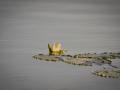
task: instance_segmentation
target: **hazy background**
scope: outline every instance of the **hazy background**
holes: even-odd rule
[[[120,89],[120,87],[118,84],[119,80],[113,80],[109,81],[105,80],[92,79],[87,76],[92,74],[86,75],[83,70],[87,68],[80,70],[76,67],[66,66],[66,64],[57,64],[42,62],[43,63],[38,62],[32,63],[32,58],[31,58],[33,54],[37,54],[40,52],[47,54],[47,44],[57,41],[62,43],[64,48],[68,49],[68,53],[74,54],[84,52],[96,52],[111,51],[115,52],[120,51],[120,0],[0,0],[0,82],[0,86],[1,90],[7,89],[16,90],[20,88],[29,90],[33,87],[34,88],[30,90],[41,89],[46,89],[47,88],[53,90],[53,88],[60,90],[66,89],[73,90],[72,87],[75,89],[85,88],[87,89],[90,87],[100,88],[101,87],[106,90],[109,89],[113,90]],[[82,73],[84,73],[83,77],[78,76]],[[77,69],[78,71],[73,71]],[[81,82],[81,78],[83,79]]]
[[[0,1],[0,41],[5,42],[9,41],[11,45],[2,45],[2,48],[18,48],[37,49],[41,49],[45,50],[47,45],[47,43],[57,41],[63,43],[64,47],[68,49],[69,50],[73,49],[71,50],[77,51],[78,49],[82,52],[95,51],[113,51],[120,50],[120,35],[119,37],[120,31],[120,4],[119,0],[66,0],[18,0],[10,0],[10,1],[8,1],[4,0]]]

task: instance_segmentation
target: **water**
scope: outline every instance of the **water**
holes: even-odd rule
[[[78,90],[83,89],[88,90],[109,90],[119,90],[120,88],[119,84],[120,80],[118,79],[108,79],[97,77],[91,74],[94,71],[102,67],[99,66],[87,67],[82,67],[66,64],[62,62],[53,62],[39,61],[32,59],[32,55],[38,54],[39,53],[43,53],[48,54],[47,48],[47,44],[56,41],[62,42],[64,48],[67,49],[69,54],[72,54],[88,52],[120,51],[120,36],[119,38],[120,30],[119,21],[120,15],[119,11],[120,7],[119,6],[119,2],[113,1],[103,0],[95,2],[87,2],[87,0],[83,1],[82,0],[78,1],[71,1],[73,0],[67,1],[53,1],[55,0],[49,1],[37,1],[37,0],[33,2],[28,0],[29,1],[17,1],[11,0],[13,1],[2,0],[0,4],[0,90],[27,90],[25,89],[32,90]],[[90,0],[93,1],[95,0]]]

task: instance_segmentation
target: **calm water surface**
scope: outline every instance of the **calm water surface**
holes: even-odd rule
[[[11,0],[12,1],[6,0],[1,0],[0,3],[0,90],[84,90],[120,90],[120,79],[107,79],[94,76],[92,72],[102,67],[95,65],[91,67],[86,67],[82,66],[82,67],[66,64],[62,62],[49,62],[36,60],[32,59],[32,56],[39,53],[43,53],[48,54],[47,48],[47,44],[56,41],[62,42],[64,48],[67,49],[69,54],[83,53],[88,52],[95,52],[97,53],[106,51],[110,52],[111,51],[113,52],[120,51],[120,19],[119,21],[120,15],[120,9],[118,0],[111,1],[113,0],[102,0],[95,2],[95,0],[91,0],[91,3],[86,0],[69,0],[71,1],[65,0],[66,1],[60,0],[38,0],[33,1],[29,0],[23,1],[24,0],[19,1]],[[119,67],[120,63],[117,63]]]

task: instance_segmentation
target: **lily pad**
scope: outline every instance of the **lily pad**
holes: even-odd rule
[[[93,73],[94,74],[101,77],[110,78],[120,78],[120,70],[98,70]]]

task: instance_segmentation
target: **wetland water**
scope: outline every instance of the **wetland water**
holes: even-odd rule
[[[2,52],[0,53],[1,61],[0,60],[1,72],[0,76],[1,80],[0,82],[1,86],[1,89],[6,90],[10,89],[13,90],[27,90],[25,89],[34,90],[57,90],[55,89],[59,90],[63,89],[68,90],[77,90],[83,88],[81,89],[92,90],[101,90],[99,89],[106,90],[114,90],[112,89],[118,90],[120,89],[119,82],[120,84],[120,79],[104,78],[98,77],[92,74],[95,70],[101,69],[102,67],[97,65],[89,66],[76,66],[68,64],[61,62],[53,62],[41,61],[32,59],[32,55],[31,53],[21,52],[16,50],[14,53],[13,51],[7,52],[8,51]],[[110,66],[105,65],[104,67],[108,68]]]
[[[120,51],[120,30],[119,21],[120,15],[119,11],[120,7],[119,6],[119,2],[110,2],[113,0],[101,0],[101,2],[87,2],[87,0],[81,1],[83,0],[75,1],[69,0],[71,1],[57,1],[51,0],[52,2],[46,0],[42,0],[33,2],[28,0],[24,1],[5,0],[1,0],[0,3],[0,90],[78,90],[82,89],[87,90],[120,90],[120,79],[115,79],[109,78],[109,79],[98,77],[90,73],[103,67],[96,65],[91,66],[93,67],[87,66],[88,67],[82,66],[76,66],[68,64],[61,62],[50,62],[35,60],[31,57],[39,53],[43,53],[47,54],[48,52],[47,48],[47,44],[55,41],[59,41],[63,44],[63,48],[68,49],[68,54],[76,54],[81,52],[83,53],[92,52],[96,52],[96,53],[105,51],[109,52]],[[113,63],[120,67],[119,60],[115,60],[118,61]],[[110,68],[106,64],[104,67]],[[95,0],[90,0],[93,1]]]

